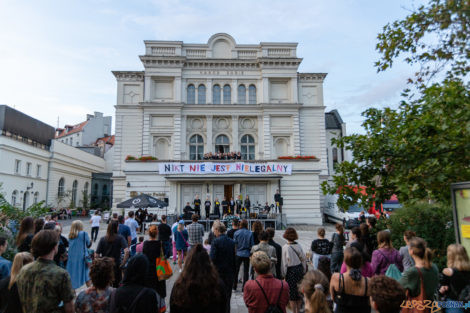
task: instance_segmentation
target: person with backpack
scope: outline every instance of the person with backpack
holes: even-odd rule
[[[150,264],[147,257],[143,254],[137,254],[129,260],[128,265],[123,278],[122,286],[113,291],[110,297],[109,313],[160,313],[166,311],[166,307],[165,302],[154,289],[146,287],[146,282],[148,275],[149,266],[155,266]]]
[[[271,272],[271,261],[267,254],[263,251],[256,251],[251,257],[251,264],[257,275],[256,280],[249,280],[245,285],[243,292],[243,297],[249,313],[286,313],[286,307],[289,301],[289,285],[284,281],[274,278]]]
[[[391,241],[391,234],[389,230],[384,230],[377,233],[378,249],[373,252],[371,265],[374,274],[381,275],[385,275],[390,266],[394,264],[399,271],[402,272],[403,268],[402,256],[400,254],[397,250],[393,248]]]
[[[464,301],[463,291],[466,287],[470,287],[470,260],[465,247],[459,244],[450,244],[447,249],[447,268],[444,269],[441,281],[441,286],[439,290],[440,294],[445,295],[447,301]],[[459,313],[464,312],[464,308],[446,308],[446,312],[451,313]]]

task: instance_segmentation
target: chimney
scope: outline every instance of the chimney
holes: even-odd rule
[[[103,118],[103,113],[99,112],[94,112],[94,117],[97,118]]]
[[[89,121],[90,119],[94,118],[94,116],[90,114],[87,114],[86,116],[86,120]]]

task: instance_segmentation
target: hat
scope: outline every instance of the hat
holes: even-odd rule
[[[181,220],[177,223],[182,224],[186,223],[183,221],[185,220]]]

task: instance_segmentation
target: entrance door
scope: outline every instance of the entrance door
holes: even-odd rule
[[[225,186],[223,185],[214,185],[214,190],[213,201],[215,201],[216,197],[219,201],[219,202],[223,201],[223,196],[224,198],[225,192],[224,193]]]
[[[187,202],[189,202],[191,206],[193,206],[193,202],[195,198],[196,195],[199,195],[199,199],[201,199],[202,194],[202,185],[198,184],[197,185],[193,185],[185,184],[186,185],[181,185],[181,210],[183,209]]]
[[[224,185],[224,196],[226,197],[227,201],[231,201],[230,200],[233,196],[233,186],[231,185]]]
[[[29,204],[29,192],[25,192],[24,194],[23,203],[23,211],[25,211]]]

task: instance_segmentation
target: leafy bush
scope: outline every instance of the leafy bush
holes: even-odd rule
[[[393,247],[398,248],[405,245],[403,238],[403,234],[405,230],[411,230],[415,232],[417,236],[423,238],[428,243],[428,247],[432,249],[434,254],[433,262],[441,269],[446,267],[446,256],[447,246],[455,242],[455,235],[453,222],[452,207],[438,204],[415,203],[415,204],[406,205],[393,213],[389,219],[380,219],[377,225],[379,230],[389,228],[392,235]]]

